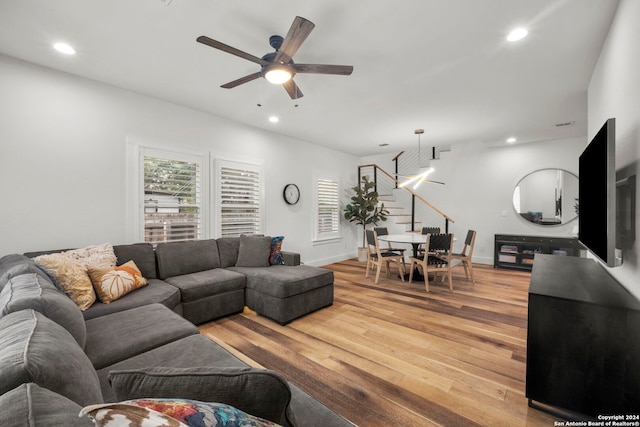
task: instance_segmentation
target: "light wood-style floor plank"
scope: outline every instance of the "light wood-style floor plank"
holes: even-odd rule
[[[373,275],[366,279],[364,264],[353,259],[325,266],[335,272],[335,298],[334,305],[282,326],[264,317],[253,314],[239,314],[201,325],[200,330],[251,365],[275,370],[321,401],[359,426],[552,426],[555,420],[552,416],[528,407],[524,394],[526,358],[527,295],[530,273],[498,269],[484,265],[474,265],[476,285],[465,279],[463,268],[454,269],[454,292],[444,283],[431,283],[427,294],[423,283],[403,283],[393,275],[389,280],[382,276],[378,284],[373,283]]]

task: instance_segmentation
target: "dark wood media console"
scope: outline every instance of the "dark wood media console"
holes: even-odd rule
[[[526,395],[531,406],[540,403],[590,416],[640,414],[640,302],[607,273],[603,267],[591,259],[536,254],[534,263],[529,292],[526,382]]]

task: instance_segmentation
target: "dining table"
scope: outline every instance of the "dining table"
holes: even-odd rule
[[[426,236],[419,233],[411,233],[407,233],[397,234],[391,234],[378,236],[378,240],[381,241],[395,243],[401,243],[408,244],[412,245],[413,251],[413,256],[416,257],[418,256],[419,246],[426,243]]]
[[[424,245],[426,242],[426,236],[420,233],[410,232],[406,232],[408,233],[392,234],[378,236],[379,241],[395,243],[411,244],[414,258],[419,255],[419,249],[420,245]],[[414,268],[414,280],[425,281],[416,264]],[[454,236],[454,241],[456,240]],[[406,274],[407,278],[408,274]]]

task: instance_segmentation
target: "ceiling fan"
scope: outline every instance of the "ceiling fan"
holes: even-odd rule
[[[304,18],[297,16],[294,20],[285,38],[275,34],[269,38],[269,44],[276,50],[266,54],[260,58],[205,36],[198,37],[196,41],[261,65],[261,70],[220,86],[224,88],[229,89],[262,77],[275,84],[281,84],[292,99],[302,98],[303,94],[293,80],[293,76],[298,73],[345,75],[351,75],[354,66],[317,64],[295,64],[292,58],[315,26],[312,22]]]

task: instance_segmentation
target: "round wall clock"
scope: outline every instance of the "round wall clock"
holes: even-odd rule
[[[287,184],[284,188],[283,193],[283,197],[286,203],[290,205],[294,205],[299,202],[300,196],[300,190],[296,184]]]

